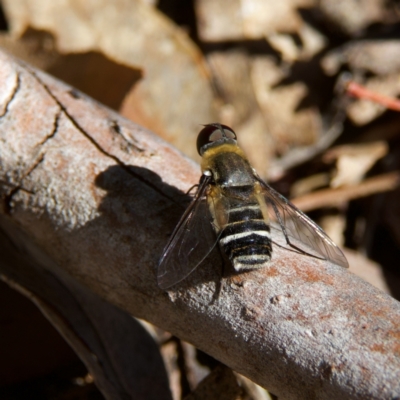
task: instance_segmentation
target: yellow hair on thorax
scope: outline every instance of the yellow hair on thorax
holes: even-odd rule
[[[210,164],[211,164],[214,157],[222,153],[227,152],[235,153],[246,160],[247,159],[242,149],[236,144],[225,143],[220,145],[211,147],[204,152],[202,156],[201,167],[203,171],[209,169]]]

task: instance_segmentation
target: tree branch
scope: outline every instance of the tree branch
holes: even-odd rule
[[[115,114],[56,80],[0,54],[1,106],[5,111],[0,120],[0,175],[2,203],[0,218],[2,230],[18,250],[35,261],[39,250],[51,260],[44,268],[61,278],[66,274],[110,302],[138,317],[143,318],[190,342],[277,395],[287,399],[334,398],[346,399],[385,398],[390,399],[400,395],[400,303],[340,267],[275,247],[272,261],[262,270],[235,275],[228,271],[222,279],[219,270],[219,255],[215,254],[180,285],[167,293],[157,288],[155,273],[158,258],[188,199],[183,193],[200,177],[198,167],[156,136]],[[20,273],[9,263],[0,263],[2,275],[29,283],[29,269]],[[17,76],[21,79],[18,91],[13,95]]]

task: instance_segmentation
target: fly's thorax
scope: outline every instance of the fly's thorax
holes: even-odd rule
[[[211,148],[203,154],[202,165],[202,169],[203,171],[207,170],[211,172],[213,177],[214,183],[218,186],[224,187],[247,186],[252,186],[256,181],[253,170],[243,152],[237,145],[227,144],[223,144],[223,145]]]

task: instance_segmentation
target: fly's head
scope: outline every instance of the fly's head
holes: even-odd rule
[[[237,138],[235,132],[230,128],[228,126],[217,123],[214,123],[205,125],[198,135],[197,140],[197,148],[198,152],[202,157],[206,150],[220,146],[224,144],[230,144],[237,145]]]

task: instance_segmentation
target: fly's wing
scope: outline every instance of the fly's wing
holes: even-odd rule
[[[200,186],[193,201],[183,215],[164,250],[158,266],[157,276],[158,284],[161,289],[166,289],[181,281],[186,277],[204,260],[214,247],[217,241],[216,235],[213,229],[211,217],[207,202],[204,197],[208,184],[206,179]]]
[[[311,249],[311,255],[325,259],[343,267],[348,268],[348,262],[341,250],[327,235],[319,226],[291,203],[283,196],[257,177],[264,190],[264,196],[269,208],[274,227],[279,227],[284,235],[288,236],[289,242],[291,237],[305,244],[305,246],[294,245],[288,242],[289,245],[302,251],[309,254]]]

